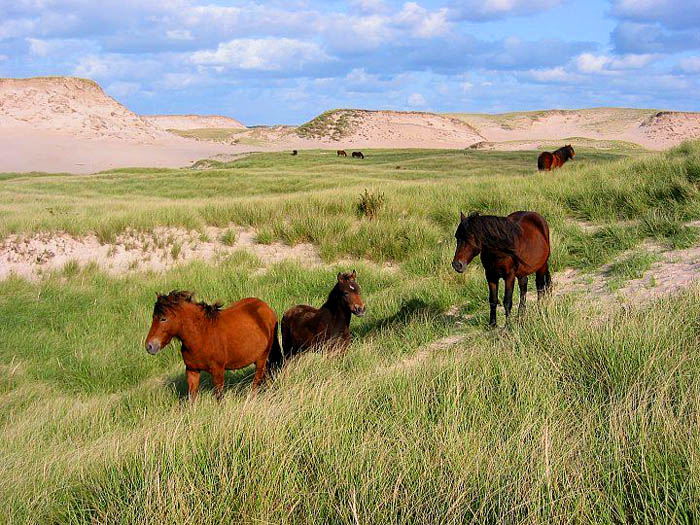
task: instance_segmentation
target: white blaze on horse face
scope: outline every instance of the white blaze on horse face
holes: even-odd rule
[[[350,283],[349,287],[351,291],[352,290],[354,291],[356,288],[352,285]]]

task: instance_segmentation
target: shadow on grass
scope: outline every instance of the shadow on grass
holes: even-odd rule
[[[238,370],[230,371],[226,371],[224,379],[224,395],[231,393],[247,395],[251,387],[255,371],[255,367],[252,365]],[[189,389],[185,373],[170,376],[166,382],[166,388],[170,389],[181,399],[187,399]],[[212,376],[207,372],[200,373],[200,379],[199,394],[213,392],[214,388],[213,385]]]
[[[456,325],[463,324],[476,326],[478,322],[473,314],[457,311],[444,311],[444,307],[436,302],[427,302],[422,299],[413,298],[404,301],[398,311],[394,314],[384,318],[371,320],[352,329],[356,337],[364,337],[377,330],[398,329],[416,320],[428,320],[432,323],[443,325]]]

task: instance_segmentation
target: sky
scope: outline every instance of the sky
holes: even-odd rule
[[[700,111],[700,0],[421,0],[417,1],[363,0],[275,0],[266,2],[197,0],[0,0],[0,77],[68,75],[90,78],[100,83],[106,92],[137,113],[192,113],[229,115],[247,124],[299,124],[330,108],[388,109],[445,112],[501,112],[557,108],[566,109],[603,106],[636,107]]]

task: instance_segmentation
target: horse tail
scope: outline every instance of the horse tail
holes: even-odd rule
[[[267,364],[268,371],[273,372],[277,370],[282,364],[284,360],[283,353],[279,342],[278,333],[278,327],[279,323],[276,321],[274,328],[272,345],[270,351],[268,355]]]
[[[545,153],[541,153],[538,158],[537,163],[538,170],[546,170]]]

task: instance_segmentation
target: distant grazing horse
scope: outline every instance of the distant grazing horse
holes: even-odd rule
[[[291,154],[292,156],[296,156],[298,153],[298,151],[297,150],[293,150]]]
[[[281,361],[281,351],[277,336],[277,316],[266,303],[256,298],[243,299],[223,310],[219,302],[211,305],[202,302],[194,303],[192,291],[173,291],[166,295],[158,294],[153,313],[152,323],[145,345],[149,354],[154,355],[170,343],[172,337],[182,341],[181,353],[185,364],[190,399],[195,400],[198,391],[201,371],[209,372],[212,376],[217,400],[222,396],[225,370],[239,369],[254,363],[256,368],[253,384],[254,392],[265,375],[268,357],[272,363]]]
[[[353,269],[353,273],[338,273],[337,282],[331,291],[324,305],[319,309],[306,305],[297,305],[286,311],[282,319],[281,327],[283,352],[286,359],[313,346],[334,343],[344,346],[350,343],[350,334],[349,327],[352,313],[360,317],[365,314],[366,308],[360,294],[360,288],[356,280],[356,273]]]
[[[364,159],[364,157],[363,153],[359,151],[356,151],[351,153],[352,158],[359,158]]]
[[[538,170],[545,170],[549,171],[554,168],[561,167],[568,160],[575,157],[575,152],[571,145],[567,145],[551,153],[552,152],[544,152],[539,155],[537,163],[538,167]]]
[[[342,150],[337,150],[337,156],[340,157],[347,157],[347,155],[346,151]]]
[[[548,266],[550,251],[549,227],[544,217],[535,212],[517,211],[505,217],[493,216],[482,216],[477,213],[472,213],[467,217],[461,212],[460,223],[455,234],[457,245],[452,265],[458,273],[462,273],[475,256],[480,253],[489,288],[490,326],[496,326],[496,309],[498,302],[498,279],[505,279],[505,289],[503,301],[507,324],[512,306],[512,296],[516,277],[520,288],[519,314],[524,312],[528,278],[531,273],[536,273],[536,286],[539,300],[552,284]]]

